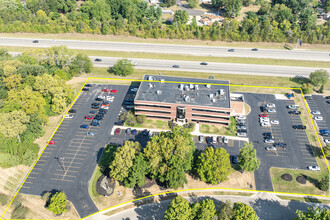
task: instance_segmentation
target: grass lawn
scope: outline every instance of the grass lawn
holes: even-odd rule
[[[209,134],[222,135],[232,136],[236,136],[236,133],[234,133],[230,132],[228,128],[226,126],[222,126],[220,129],[219,126],[213,125],[204,124],[200,124],[200,125],[199,129],[201,133]]]
[[[301,201],[305,202],[322,203],[326,204],[330,204],[330,200],[324,200],[311,197],[302,197],[286,196],[278,195],[276,196],[284,200]]]
[[[309,67],[330,68],[329,62],[321,61],[314,61],[292,60],[277,59],[261,58],[256,58],[234,57],[221,57],[199,56],[187,55],[175,54],[155,53],[133,52],[112,51],[90,50],[75,50],[75,51],[84,53],[90,56],[116,57],[129,58],[134,58],[157,59],[174,60],[206,62],[234,63],[255,64],[270,65],[293,66]],[[29,50],[34,48],[22,47],[0,46],[0,48],[5,48],[12,52],[19,52]]]
[[[235,47],[242,47],[255,48],[253,47],[272,49],[284,49],[284,43],[270,42],[238,42],[218,41],[204,40],[182,39],[159,39],[149,38],[145,39],[132,36],[125,36],[103,35],[91,34],[69,33],[50,34],[36,33],[1,33],[0,37],[30,38],[37,39],[56,39],[79,40],[104,41],[130,42],[143,43],[173,44],[194,45],[216,46]],[[330,44],[309,44],[305,43],[298,49],[323,50],[330,50]],[[288,45],[295,49],[296,44],[294,43],[289,43]],[[177,6],[172,6],[175,7],[169,9],[176,9]]]
[[[96,184],[98,179],[102,174],[100,170],[99,166],[97,166],[96,169],[95,169],[92,177],[89,184],[89,193],[91,197],[93,200],[97,197],[100,196],[97,192],[96,188]]]
[[[146,119],[146,121],[142,124],[137,123],[134,127],[138,128],[142,128],[157,129],[166,130],[170,130],[169,125],[168,127],[168,122],[166,121],[150,119]],[[129,127],[133,127],[131,126],[129,126],[125,121],[125,126]]]

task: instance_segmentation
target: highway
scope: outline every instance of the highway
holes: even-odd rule
[[[293,77],[298,76],[308,77],[310,73],[320,68],[306,67],[283,66],[267,65],[241,64],[231,63],[224,63],[208,62],[208,65],[200,65],[200,62],[194,61],[181,61],[169,60],[147,59],[133,59],[137,62],[136,69],[141,69],[160,70],[160,72],[163,70],[177,71],[198,72],[206,72],[211,74],[222,73],[235,74],[271,76]],[[99,57],[89,56],[93,61],[95,67],[108,67],[114,65],[119,58],[107,57]],[[100,58],[103,60],[100,62],[94,62],[95,58]],[[179,65],[181,68],[173,68],[172,65]],[[330,69],[325,69],[329,72],[330,72]]]
[[[330,61],[329,51],[291,50],[293,51],[276,49],[260,49],[257,51],[251,51],[252,48],[235,48],[235,52],[228,52],[229,47],[207,46],[186,45],[164,44],[135,43],[119,42],[95,41],[67,40],[38,39],[40,43],[33,43],[32,41],[37,39],[26,38],[16,38],[0,37],[0,45],[5,46],[32,47],[45,47],[65,45],[72,49],[94,50],[111,51],[139,52],[156,53],[179,54],[201,56],[231,57],[240,57],[261,58],[284,59],[299,60],[322,61]]]

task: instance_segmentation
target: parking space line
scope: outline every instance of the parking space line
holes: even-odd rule
[[[25,188],[29,188],[27,189],[31,188],[23,185],[22,187]]]
[[[29,176],[27,179],[32,178],[32,179],[36,179],[36,177]]]
[[[67,172],[79,173],[79,171],[68,170]],[[63,173],[63,169],[56,169],[56,171],[62,171]],[[72,168],[72,167],[71,166],[71,168]]]
[[[74,155],[83,156],[87,156],[87,154],[83,154],[73,153],[66,153],[64,154],[70,155]],[[79,151],[78,149],[77,151]]]
[[[58,174],[54,173],[54,175],[61,176],[63,176],[63,174]],[[66,175],[68,177],[73,177],[74,178],[78,176]]]
[[[79,152],[88,152],[90,151],[84,150],[79,150]],[[68,149],[67,150],[72,151],[76,151],[78,150],[72,149]]]
[[[75,181],[70,180],[58,179],[54,178],[50,178],[50,179],[60,181],[73,182]]]

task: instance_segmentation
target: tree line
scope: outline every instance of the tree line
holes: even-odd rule
[[[145,177],[155,179],[165,187],[176,189],[183,186],[187,182],[186,173],[199,177],[203,181],[212,184],[217,184],[227,180],[233,169],[231,165],[229,155],[224,148],[219,148],[215,149],[211,146],[206,148],[205,151],[197,150],[188,129],[178,126],[174,126],[171,132],[162,132],[157,135],[151,137],[143,150],[139,142],[129,141],[125,141],[122,146],[108,145],[105,149],[99,162],[100,167],[102,172],[112,177],[116,180],[122,183],[127,187],[132,188],[145,186]],[[253,147],[252,143],[246,143],[240,151],[238,158],[240,170],[251,172],[259,168],[260,162],[257,158],[256,151]]]
[[[91,60],[85,54],[76,54],[71,50],[63,46],[44,49],[36,49],[25,52],[13,58],[6,49],[0,49],[0,159],[0,167],[9,167],[21,164],[30,165],[36,157],[40,147],[34,143],[35,139],[41,137],[44,133],[44,128],[48,122],[48,117],[57,115],[63,112],[66,108],[74,99],[74,94],[71,86],[66,84],[66,81],[83,72],[90,72],[92,65]]]
[[[243,5],[249,5],[252,1],[246,0],[212,0],[213,6],[218,9],[223,8],[227,17],[221,25],[216,21],[211,27],[197,25],[196,18],[193,18],[191,24],[186,24],[188,17],[187,12],[179,10],[175,12],[173,25],[161,19],[162,13],[160,7],[148,6],[147,2],[139,0],[86,0],[81,7],[77,6],[74,0],[65,1],[61,0],[27,0],[24,7],[18,0],[0,0],[0,32],[21,32],[44,33],[69,33],[76,32],[109,35],[131,35],[144,38],[194,39],[232,41],[249,41],[256,42],[260,41],[273,42],[296,42],[299,37],[303,42],[314,43],[330,43],[330,22],[320,25],[316,25],[316,8],[320,5],[309,0],[274,0],[270,2],[265,0],[258,0],[255,4],[261,5],[258,12],[249,11],[243,21],[239,22],[235,19]],[[327,5],[321,5],[326,11]]]

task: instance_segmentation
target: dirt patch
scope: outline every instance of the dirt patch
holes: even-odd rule
[[[281,178],[286,181],[292,181],[293,177],[292,179],[292,175],[288,174],[283,174],[282,176],[281,174]]]
[[[300,176],[296,177],[296,181],[301,184],[306,184],[307,177],[304,175],[302,176]]]

